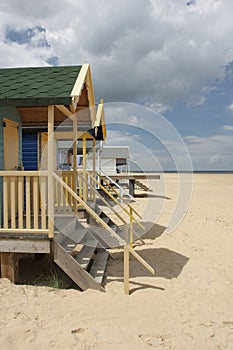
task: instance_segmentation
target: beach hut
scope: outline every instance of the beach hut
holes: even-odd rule
[[[129,147],[127,146],[104,146],[100,148],[99,157],[99,171],[109,176],[114,175],[118,173],[122,173],[126,174],[130,171],[129,166],[130,166],[129,161],[130,160]],[[92,165],[93,155],[90,151],[89,157],[88,155],[89,167],[93,166]]]
[[[121,231],[117,232],[96,205],[97,186],[102,186],[98,183],[96,171],[96,142],[105,140],[107,134],[104,116],[104,105],[102,99],[97,107],[95,106],[90,64],[84,64],[80,66],[72,66],[0,69],[0,218],[1,277],[9,277],[13,282],[17,280],[18,259],[25,253],[44,253],[53,254],[55,262],[82,289],[92,288],[103,290],[102,282],[109,255],[107,249],[116,246],[125,246],[125,290],[128,291],[128,256],[131,252],[142,264],[152,272],[154,271],[132,248],[132,222],[142,226],[134,215],[139,215],[131,208],[126,209],[122,206],[123,210],[128,213],[130,220],[130,246]],[[86,154],[90,147],[93,155],[91,172],[87,168]],[[63,155],[63,161],[60,162],[64,142],[71,142],[70,151]],[[78,156],[82,155],[82,170],[78,169]],[[85,223],[80,218],[79,211],[85,211]],[[90,226],[91,219],[96,222],[98,227]],[[68,163],[67,169],[60,166]],[[79,145],[81,141],[81,153]]]

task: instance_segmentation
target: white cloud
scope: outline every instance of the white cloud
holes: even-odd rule
[[[220,135],[214,135],[207,137],[200,137],[193,135],[184,138],[190,153],[191,158],[193,163],[194,169],[198,170],[233,170],[233,158],[232,154],[233,146],[233,140],[232,136],[218,134]]]
[[[143,0],[130,0],[126,1],[118,0],[117,5],[115,1],[93,0],[66,1],[56,0],[35,2],[27,0],[18,1],[14,0],[9,0],[0,4],[0,22],[1,52],[6,53],[0,57],[0,66],[34,65],[45,64],[49,53],[59,57],[61,64],[79,64],[85,62],[90,62],[92,66],[97,97],[104,97],[108,101],[137,101],[159,106],[171,106],[179,99],[189,101],[191,96],[200,94],[203,87],[209,85],[215,80],[224,78],[224,66],[233,59],[232,42],[233,27],[232,16],[233,5],[231,0],[197,0],[188,6],[185,1]],[[31,28],[42,25],[46,30],[46,37],[51,47],[44,52],[41,48],[36,51],[32,47],[18,46],[3,40],[7,26],[17,29],[26,28]]]
[[[233,131],[233,125],[224,125],[222,128],[223,130],[232,131]]]
[[[206,97],[203,95],[197,96],[199,95],[192,97],[191,96],[190,100],[187,105],[188,107],[195,106],[199,106],[203,105],[206,101]]]
[[[145,106],[152,109],[153,110],[157,112],[162,113],[170,109],[169,106],[159,103],[146,103]]]
[[[229,109],[231,111],[233,111],[233,103],[226,108]]]

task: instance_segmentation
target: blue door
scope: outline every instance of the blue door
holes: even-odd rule
[[[25,170],[38,170],[38,133],[27,133],[23,132],[22,143],[22,158],[24,169]]]

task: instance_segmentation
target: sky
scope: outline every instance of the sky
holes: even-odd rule
[[[20,0],[8,0],[0,3],[0,67],[16,67],[54,65],[77,65],[90,62],[94,86],[96,103],[102,97],[106,103],[105,114],[108,125],[108,144],[127,144],[135,151],[133,157],[136,163],[148,170],[160,167],[165,170],[183,167],[184,163],[190,167],[189,156],[194,170],[233,170],[233,4],[232,0],[107,0],[52,0],[48,1]],[[167,132],[161,129],[165,122],[167,126]]]

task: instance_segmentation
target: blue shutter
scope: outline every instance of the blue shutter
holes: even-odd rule
[[[38,134],[36,133],[30,133],[32,134],[27,133],[23,133],[22,146],[22,157],[23,165],[25,170],[38,170]]]

